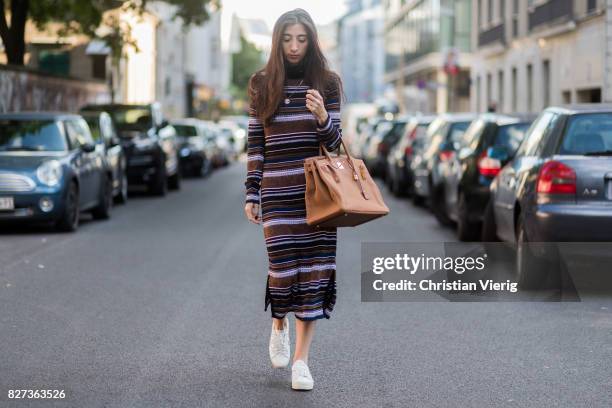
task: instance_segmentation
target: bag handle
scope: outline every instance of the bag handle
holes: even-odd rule
[[[344,142],[343,138],[340,139],[341,144],[344,148],[345,153],[347,157],[347,161],[353,172],[354,180],[358,183],[361,192],[363,196],[367,201],[369,198],[363,187],[362,183],[360,179],[352,157],[349,152]],[[322,142],[319,142],[319,153],[322,150],[328,161],[328,163],[335,175],[335,172],[332,162],[332,158],[329,153],[327,149]],[[338,153],[336,157],[340,157],[340,145],[337,146]],[[340,180],[335,177],[337,182]]]

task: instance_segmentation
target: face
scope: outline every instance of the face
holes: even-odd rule
[[[293,64],[300,62],[305,55],[308,47],[308,37],[304,26],[300,23],[287,26],[282,36],[283,53],[288,61]]]

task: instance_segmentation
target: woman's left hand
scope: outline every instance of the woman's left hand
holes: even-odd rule
[[[328,114],[325,108],[323,99],[319,92],[315,89],[308,89],[306,95],[306,106],[315,116],[318,122],[319,126],[323,126],[327,120]]]

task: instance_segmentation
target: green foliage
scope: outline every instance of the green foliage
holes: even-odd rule
[[[43,29],[51,22],[62,24],[56,35],[65,36],[76,34],[81,34],[102,39],[111,49],[115,61],[120,57],[125,46],[136,46],[130,35],[130,27],[120,23],[117,16],[110,15],[104,16],[107,11],[119,9],[130,10],[140,14],[144,13],[149,0],[38,0],[31,1],[14,0],[0,0],[0,35],[8,50],[23,43],[23,26],[26,21],[15,21],[11,18],[11,27],[4,28],[2,23],[6,22],[6,11],[10,10],[12,14],[26,15],[39,29]],[[160,0],[175,7],[175,13],[172,19],[180,19],[185,27],[192,25],[201,25],[210,18],[210,12],[220,8],[220,0]],[[102,25],[106,28],[103,34],[97,33]],[[23,64],[23,54],[20,61],[10,61]],[[21,27],[12,27],[17,24]]]
[[[262,52],[257,49],[254,44],[247,41],[241,33],[240,39],[241,45],[241,51],[232,55],[232,79],[230,87],[230,92],[235,99],[247,100],[247,88],[249,79],[252,74],[263,66],[262,59]]]

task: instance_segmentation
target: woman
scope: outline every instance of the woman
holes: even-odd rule
[[[265,67],[251,76],[249,83],[249,115],[245,212],[248,219],[263,226],[269,262],[264,312],[270,304],[273,324],[270,337],[269,352],[273,367],[280,368],[289,365],[290,351],[288,312],[293,312],[296,319],[296,346],[292,367],[292,389],[309,390],[313,388],[313,380],[308,367],[308,354],[314,331],[315,320],[325,317],[329,319],[336,300],[336,227],[317,228],[306,224],[304,158],[319,155],[320,142],[331,152],[340,146],[342,133],[340,122],[340,98],[342,86],[339,76],[328,69],[327,61],[320,49],[315,25],[307,12],[298,8],[282,15],[275,23],[270,57]],[[261,218],[258,216],[261,202]]]

